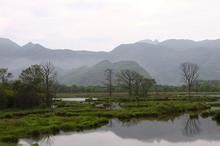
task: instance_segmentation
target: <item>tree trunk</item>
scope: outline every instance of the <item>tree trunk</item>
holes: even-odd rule
[[[191,97],[191,85],[188,85],[188,97]]]
[[[50,106],[50,102],[49,89],[49,81],[47,80],[49,80],[47,76],[46,78],[46,98],[47,106]]]
[[[110,78],[110,82],[109,93],[110,97],[112,97],[112,82]]]
[[[131,96],[132,92],[131,85],[131,81],[129,79],[129,96]]]

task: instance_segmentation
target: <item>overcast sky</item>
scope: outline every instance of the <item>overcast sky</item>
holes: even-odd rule
[[[220,0],[0,0],[0,37],[4,37],[9,38],[21,45],[31,41],[35,43],[39,43],[47,47],[55,49],[63,49],[105,51],[110,50],[122,43],[129,43],[145,39],[155,39],[162,40],[172,38],[178,38],[199,40],[206,39],[215,39],[220,38]]]

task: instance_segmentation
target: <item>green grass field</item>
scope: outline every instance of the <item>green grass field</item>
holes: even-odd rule
[[[90,93],[58,93],[57,92],[56,97],[61,98],[65,98],[82,97],[108,97],[109,95],[108,93],[104,92],[92,92]],[[187,97],[188,95],[188,93],[186,92],[149,92],[147,97],[145,98],[152,97]],[[192,91],[191,96],[196,97],[219,97],[220,99],[220,92],[193,92]],[[115,92],[117,93],[113,93],[113,97],[128,97],[128,93],[126,92]]]
[[[16,142],[20,138],[28,137],[39,138],[44,135],[50,135],[59,133],[60,130],[65,131],[78,131],[96,128],[101,126],[107,124],[110,119],[115,118],[119,119],[122,121],[127,121],[136,118],[163,120],[168,120],[185,113],[194,114],[202,113],[204,117],[212,116],[217,122],[220,117],[220,113],[218,110],[213,111],[208,109],[212,106],[220,106],[220,104],[217,97],[207,97],[208,93],[204,93],[201,95],[188,98],[185,93],[171,93],[161,94],[150,93],[149,97],[144,98],[128,97],[127,98],[126,93],[114,94],[113,98],[107,98],[106,93],[101,93],[67,94],[61,93],[56,96],[60,98],[77,97],[99,97],[97,101],[89,101],[84,103],[55,101],[56,108],[52,109],[42,108],[21,110],[23,109],[5,109],[0,112],[0,141],[7,142]],[[120,108],[115,109],[111,107],[114,102],[119,104]]]
[[[83,103],[77,102],[71,102],[55,101],[56,108],[52,109],[45,108],[31,109],[6,109],[0,111],[0,141],[5,142],[17,142],[18,139],[26,137],[39,138],[45,135],[50,135],[59,133],[59,131],[78,131],[96,128],[101,126],[107,124],[110,119],[116,118],[122,121],[128,121],[135,118],[135,119],[162,120],[167,120],[172,119],[182,114],[186,114],[197,115],[199,112],[204,117],[212,116],[216,121],[220,123],[220,110],[210,110],[211,106],[219,107],[220,105],[218,93],[210,93],[206,92],[202,93],[192,93],[193,96],[189,98],[185,92],[151,92],[148,97],[128,97],[126,93],[114,93],[111,98],[105,93],[60,93],[56,96],[60,98],[81,97],[97,97],[99,100],[89,100]],[[111,105],[116,102],[120,108],[112,108]]]

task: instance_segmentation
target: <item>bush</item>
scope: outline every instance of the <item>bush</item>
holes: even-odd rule
[[[40,95],[41,94],[38,94],[36,90],[33,86],[29,85],[21,84],[17,92],[16,99],[16,106],[19,107],[24,108],[28,108],[33,107],[40,106],[41,102],[42,104],[42,99]]]
[[[7,97],[6,97],[2,95],[0,95],[0,109],[3,109],[8,107],[8,101]],[[0,92],[0,94],[1,94],[1,93]]]
[[[14,92],[12,90],[8,89],[6,88],[8,87],[0,87],[0,109],[9,108],[9,107],[13,107],[14,103]]]

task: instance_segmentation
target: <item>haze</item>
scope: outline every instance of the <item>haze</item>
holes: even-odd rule
[[[9,38],[22,45],[30,41],[41,44],[50,48],[57,49],[89,50],[94,51],[106,51],[111,50],[116,46],[122,43],[128,43],[148,38],[153,39],[166,40],[164,39],[175,38],[201,40],[209,38],[210,39],[217,39],[220,35],[220,8],[219,10],[220,0],[134,0],[45,0],[16,0],[0,0],[0,31],[1,37]]]

